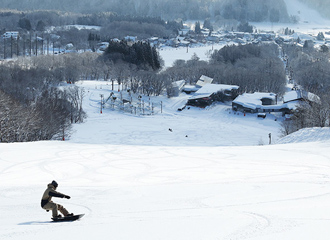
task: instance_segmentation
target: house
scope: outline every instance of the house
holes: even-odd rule
[[[157,37],[150,37],[152,38],[148,38],[147,40],[151,46],[157,46],[159,43],[159,38]]]
[[[299,90],[293,90],[286,93],[283,98],[283,102],[279,103],[278,102],[276,94],[272,93],[262,93],[258,92],[254,93],[245,93],[237,97],[232,103],[232,109],[235,111],[254,113],[278,112],[282,112],[283,115],[292,113],[292,109],[293,110],[302,102],[315,103],[320,104],[320,98],[316,95],[312,93],[298,89]]]
[[[6,32],[1,36],[4,38],[12,38],[17,39],[19,37],[19,33],[14,31],[9,31],[11,32]]]
[[[238,92],[239,86],[233,85],[215,84],[207,83],[197,91],[196,91],[194,95],[189,98],[186,104],[192,106],[201,107],[203,108],[212,104],[213,102],[218,101],[230,101],[236,98],[238,94]]]
[[[97,43],[97,47],[99,51],[104,51],[108,48],[109,44],[109,42],[99,42],[101,43]]]
[[[280,112],[282,107],[282,103],[281,105],[277,105],[277,98],[276,94],[272,93],[268,93],[256,92],[254,93],[244,93],[244,94],[237,97],[232,103],[232,109],[235,111],[247,112],[251,113],[266,112]]]
[[[210,35],[212,36],[208,36],[207,39],[206,37],[207,41],[214,42],[219,42],[220,38],[218,36]]]
[[[123,38],[125,39],[124,40],[128,42],[136,42],[137,40],[137,36],[127,36]]]

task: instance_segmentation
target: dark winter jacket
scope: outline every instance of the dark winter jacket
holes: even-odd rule
[[[49,202],[51,202],[52,197],[57,197],[61,198],[68,197],[68,196],[59,192],[58,192],[54,189],[57,189],[50,183],[44,193],[41,200],[41,207],[43,207]]]

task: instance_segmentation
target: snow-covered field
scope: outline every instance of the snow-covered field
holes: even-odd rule
[[[191,59],[193,55],[196,55],[200,60],[207,61],[209,60],[210,55],[213,51],[214,50],[218,50],[228,44],[226,43],[218,43],[220,44],[216,44],[212,45],[213,44],[199,46],[197,45],[193,47],[189,47],[188,49],[185,47],[174,48],[170,47],[165,47],[160,49],[159,51],[160,55],[164,61],[164,66],[167,67],[171,67],[175,61],[175,60],[179,59],[184,60],[186,61]]]
[[[0,239],[20,240],[24,239],[43,240],[73,239],[158,240],[233,240],[237,239],[270,240],[292,240],[329,239],[330,230],[330,128],[306,129],[281,139],[279,131],[280,116],[269,115],[264,119],[259,119],[254,115],[233,114],[229,105],[219,104],[206,109],[191,108],[178,113],[177,108],[182,106],[188,96],[184,95],[170,99],[163,97],[149,99],[156,105],[155,115],[143,116],[110,110],[109,106],[100,113],[100,94],[108,95],[111,87],[104,82],[85,81],[76,84],[86,90],[84,108],[89,116],[84,123],[75,125],[71,137],[63,141],[46,141],[27,143],[0,144]],[[47,185],[54,179],[59,183],[58,191],[70,195],[71,199],[53,199],[65,206],[70,212],[87,214],[79,221],[66,223],[54,223],[50,221],[51,215],[40,208],[41,196]],[[182,58],[184,53],[177,54],[180,49],[161,53],[168,66],[177,58]],[[268,133],[272,133],[272,145],[268,145]],[[195,49],[201,56],[205,49]],[[163,112],[158,108],[161,100],[163,104]],[[194,52],[190,50],[185,59]]]

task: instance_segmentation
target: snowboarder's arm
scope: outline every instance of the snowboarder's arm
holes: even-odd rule
[[[56,191],[50,191],[49,194],[49,196],[54,197],[64,198],[68,198],[69,200],[70,197],[66,195]]]

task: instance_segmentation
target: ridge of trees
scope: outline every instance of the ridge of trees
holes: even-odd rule
[[[234,19],[240,21],[288,21],[290,20],[286,10],[286,6],[283,0],[274,1],[254,0],[216,0],[206,0],[202,1],[196,0],[179,1],[167,0],[118,0],[108,1],[86,0],[73,0],[69,1],[59,0],[55,2],[50,0],[31,0],[27,2],[22,2],[16,3],[11,0],[1,0],[1,6],[4,8],[10,8],[24,10],[44,9],[80,13],[93,13],[110,11],[120,15],[143,16],[154,17],[161,16],[162,19],[167,19],[172,20],[180,18],[184,20],[191,19],[204,19],[209,18],[216,19]]]

